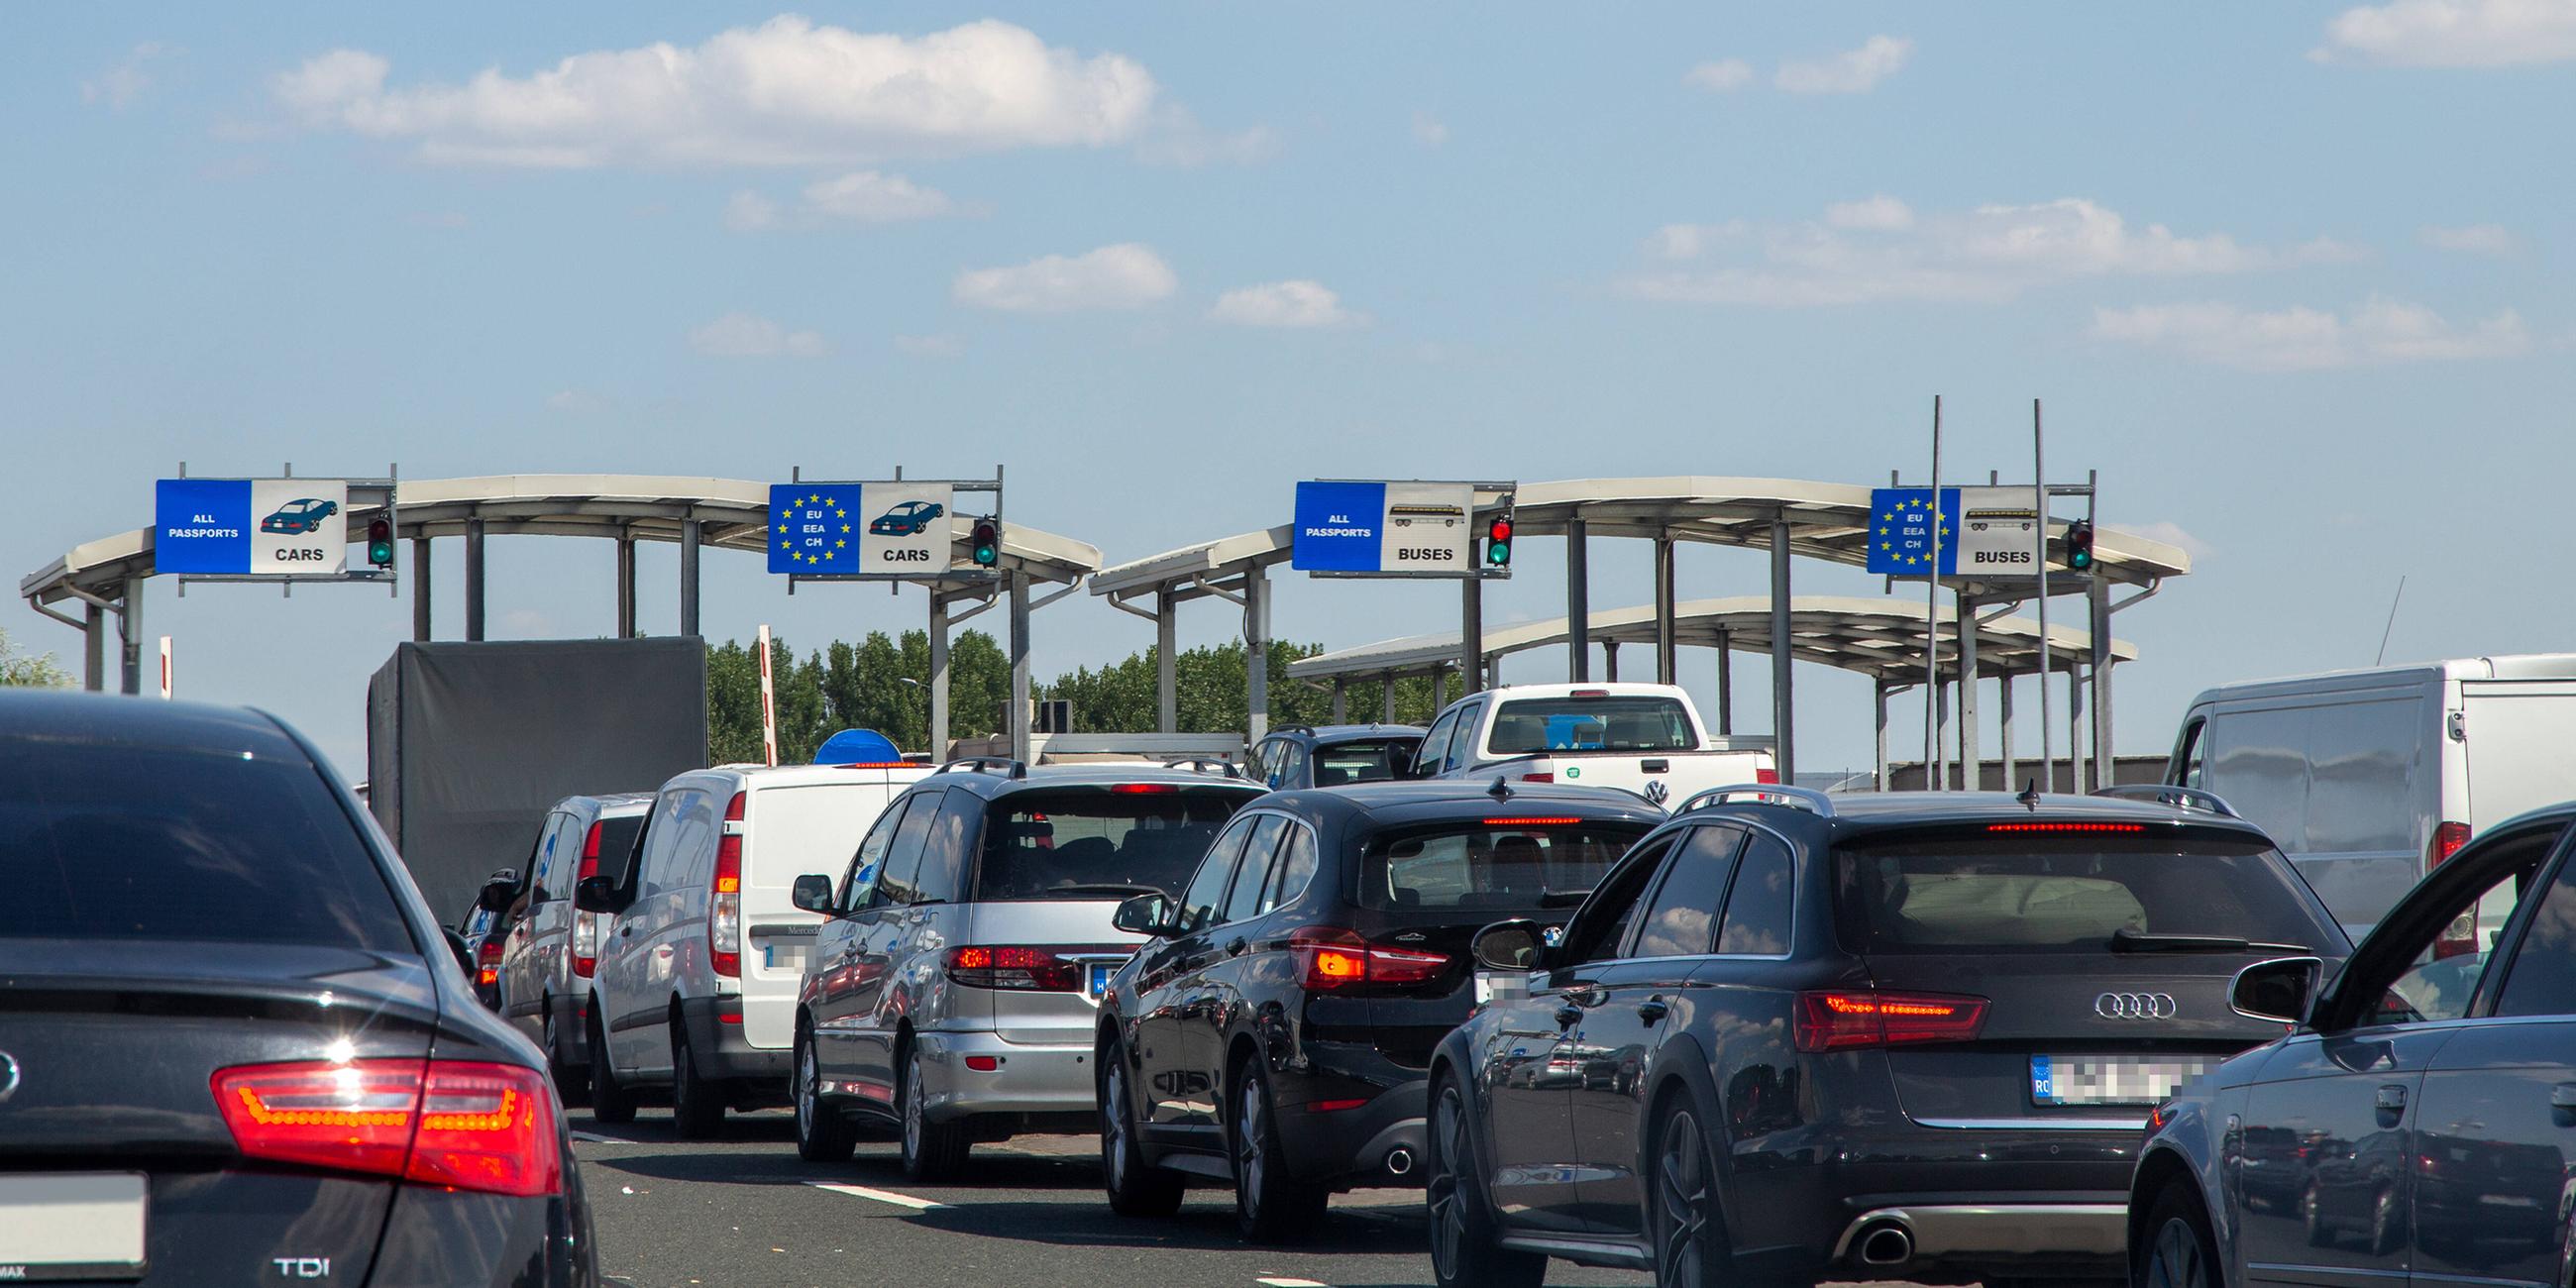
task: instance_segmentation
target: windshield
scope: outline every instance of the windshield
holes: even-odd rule
[[[1383,781],[1399,777],[1403,768],[1410,766],[1419,738],[1408,738],[1341,742],[1316,747],[1313,752],[1315,787],[1333,787],[1353,783]]]
[[[1121,792],[1102,787],[1015,792],[1003,798],[987,814],[974,897],[979,900],[1117,900],[1137,893],[1177,893],[1231,814],[1258,793],[1135,784],[1156,789]]]
[[[1492,820],[1480,822],[1439,824],[1383,834],[1369,841],[1361,867],[1358,903],[1370,909],[1464,908],[1528,910],[1566,906],[1596,885],[1611,865],[1647,828],[1642,824],[1577,821],[1539,823]]]
[[[1487,747],[1490,755],[1509,756],[1561,751],[1688,751],[1698,747],[1688,711],[1678,699],[1659,696],[1626,695],[1519,699],[1503,703],[1496,714]]]
[[[2068,835],[2056,846],[2040,835],[1936,841],[1849,850],[1838,856],[1841,899],[1872,953],[2038,952],[2185,949],[2204,938],[2206,951],[2240,950],[2228,940],[2341,954],[2348,946],[2343,934],[2277,851],[2256,843]]]

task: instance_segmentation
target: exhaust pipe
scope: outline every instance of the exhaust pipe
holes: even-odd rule
[[[1872,1266],[1896,1266],[1910,1261],[1913,1255],[1913,1239],[1909,1230],[1900,1224],[1887,1223],[1870,1229],[1861,1236],[1858,1245],[1861,1263]]]
[[[1413,1169],[1415,1160],[1412,1151],[1405,1147],[1396,1147],[1386,1156],[1385,1165],[1389,1173],[1396,1176],[1402,1176],[1410,1173]]]

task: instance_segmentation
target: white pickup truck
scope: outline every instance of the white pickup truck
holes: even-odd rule
[[[1617,683],[1506,686],[1469,695],[1445,709],[1428,729],[1414,763],[1415,778],[1488,778],[1622,789],[1668,808],[1707,788],[1778,781],[1769,739],[1710,735],[1686,693],[1676,685]]]

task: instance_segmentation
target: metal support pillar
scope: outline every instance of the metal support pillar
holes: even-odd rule
[[[1568,631],[1568,682],[1581,683],[1589,680],[1588,556],[1585,521],[1578,517],[1568,519],[1566,525],[1566,596]]]
[[[1774,519],[1770,545],[1771,560],[1772,680],[1774,715],[1775,753],[1780,781],[1794,784],[1794,710],[1792,668],[1793,629],[1791,607],[1791,574],[1790,523],[1784,514]]]
[[[119,619],[122,650],[122,693],[129,695],[139,695],[143,690],[142,644],[143,640],[143,591],[145,580],[142,576],[128,576],[123,582]]]
[[[1890,791],[1889,770],[1889,742],[1888,738],[1889,686],[1882,680],[1874,682],[1875,708],[1875,752],[1873,781],[1875,790],[1882,793]]]
[[[1168,587],[1157,594],[1156,623],[1157,631],[1156,671],[1158,730],[1166,734],[1178,732],[1177,703],[1177,616],[1178,602]]]
[[[2067,670],[2067,685],[2068,791],[2081,793],[2085,779],[2085,750],[2082,739],[2084,724],[2083,702],[2084,674],[2080,660],[2070,660]]]
[[[1008,581],[1010,645],[1010,706],[1008,722],[1012,760],[1026,762],[1032,758],[1032,701],[1030,666],[1030,605],[1028,580],[1024,571],[1014,570],[1007,574]]]
[[[1435,665],[1431,674],[1432,696],[1432,705],[1435,712],[1447,706],[1448,677],[1446,669]]]
[[[2003,790],[2018,791],[2013,705],[2014,699],[2015,677],[2007,669],[1998,680],[1999,702],[1998,724],[2000,765]]]
[[[1658,535],[1653,541],[1654,563],[1654,607],[1656,634],[1656,678],[1660,684],[1678,684],[1676,628],[1675,562],[1676,542],[1668,535]]]
[[[485,639],[485,541],[484,522],[480,517],[468,518],[466,527],[465,562],[465,639],[472,643]]]
[[[702,520],[690,518],[681,522],[680,543],[679,634],[685,637],[700,636],[700,559],[702,540]]]
[[[1462,631],[1459,664],[1462,696],[1482,691],[1486,686],[1483,676],[1483,661],[1482,579],[1471,577],[1461,581]]]
[[[1618,656],[1619,642],[1615,640],[1605,640],[1602,645],[1604,657],[1604,677],[1606,682],[1616,683],[1619,679]]]
[[[2094,776],[2089,789],[2096,790],[2112,785],[2117,777],[2110,681],[2113,664],[2111,622],[2108,578],[2097,573],[2088,591],[2090,626],[2090,671],[2092,694],[2092,761]]]
[[[1951,687],[1949,681],[1936,681],[1932,686],[1933,699],[1931,707],[1934,716],[1936,735],[1932,743],[1935,755],[1930,767],[1933,782],[1937,783],[1940,790],[1950,790],[1953,780],[1952,767],[1949,763],[1947,736],[1951,718]]]
[[[950,615],[946,604],[933,589],[927,627],[930,672],[927,749],[934,761],[944,762],[949,756],[950,730]]]
[[[1731,631],[1721,627],[1716,633],[1717,663],[1717,732],[1721,735],[1733,734],[1731,664]]]
[[[1246,572],[1243,590],[1244,600],[1243,633],[1246,645],[1247,695],[1247,747],[1265,737],[1269,727],[1269,598],[1265,574],[1257,567]]]
[[[431,537],[416,534],[411,540],[412,554],[408,571],[412,584],[412,638],[417,642],[428,642],[432,637]]]
[[[1382,707],[1381,722],[1391,724],[1396,720],[1396,677],[1391,671],[1384,674],[1382,678],[1381,697]]]
[[[616,539],[616,580],[617,602],[616,631],[618,639],[634,639],[637,635],[637,584],[635,539],[629,535],[622,535]]]
[[[1331,719],[1335,724],[1347,722],[1347,698],[1348,684],[1346,679],[1338,676],[1333,679],[1330,714]]]
[[[1975,615],[1977,601],[1963,592],[1956,599],[1958,695],[1958,755],[1962,790],[1974,791],[1982,789],[1979,715],[1979,682],[1978,637],[1982,630]]]
[[[84,689],[93,692],[103,691],[104,683],[104,656],[106,636],[105,609],[98,604],[87,604],[84,631]]]

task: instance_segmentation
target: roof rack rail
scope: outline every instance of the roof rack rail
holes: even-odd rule
[[[1824,818],[1836,817],[1836,806],[1827,794],[1812,789],[1781,784],[1737,784],[1706,789],[1689,796],[1671,810],[1669,814],[1676,816],[1707,806],[1742,802],[1777,805],[1800,809]]]
[[[2097,789],[2091,795],[2108,798],[2153,801],[2185,810],[2197,810],[2231,818],[2242,818],[2226,800],[2215,793],[2199,788],[2168,784],[2126,784]]]
[[[1195,772],[1220,772],[1226,778],[1239,778],[1243,776],[1239,768],[1231,761],[1221,757],[1179,757],[1162,763],[1169,768],[1188,768]]]
[[[983,773],[1001,771],[1014,780],[1027,778],[1027,767],[1024,762],[1002,757],[970,757],[945,762],[931,772],[935,774],[956,771]]]

